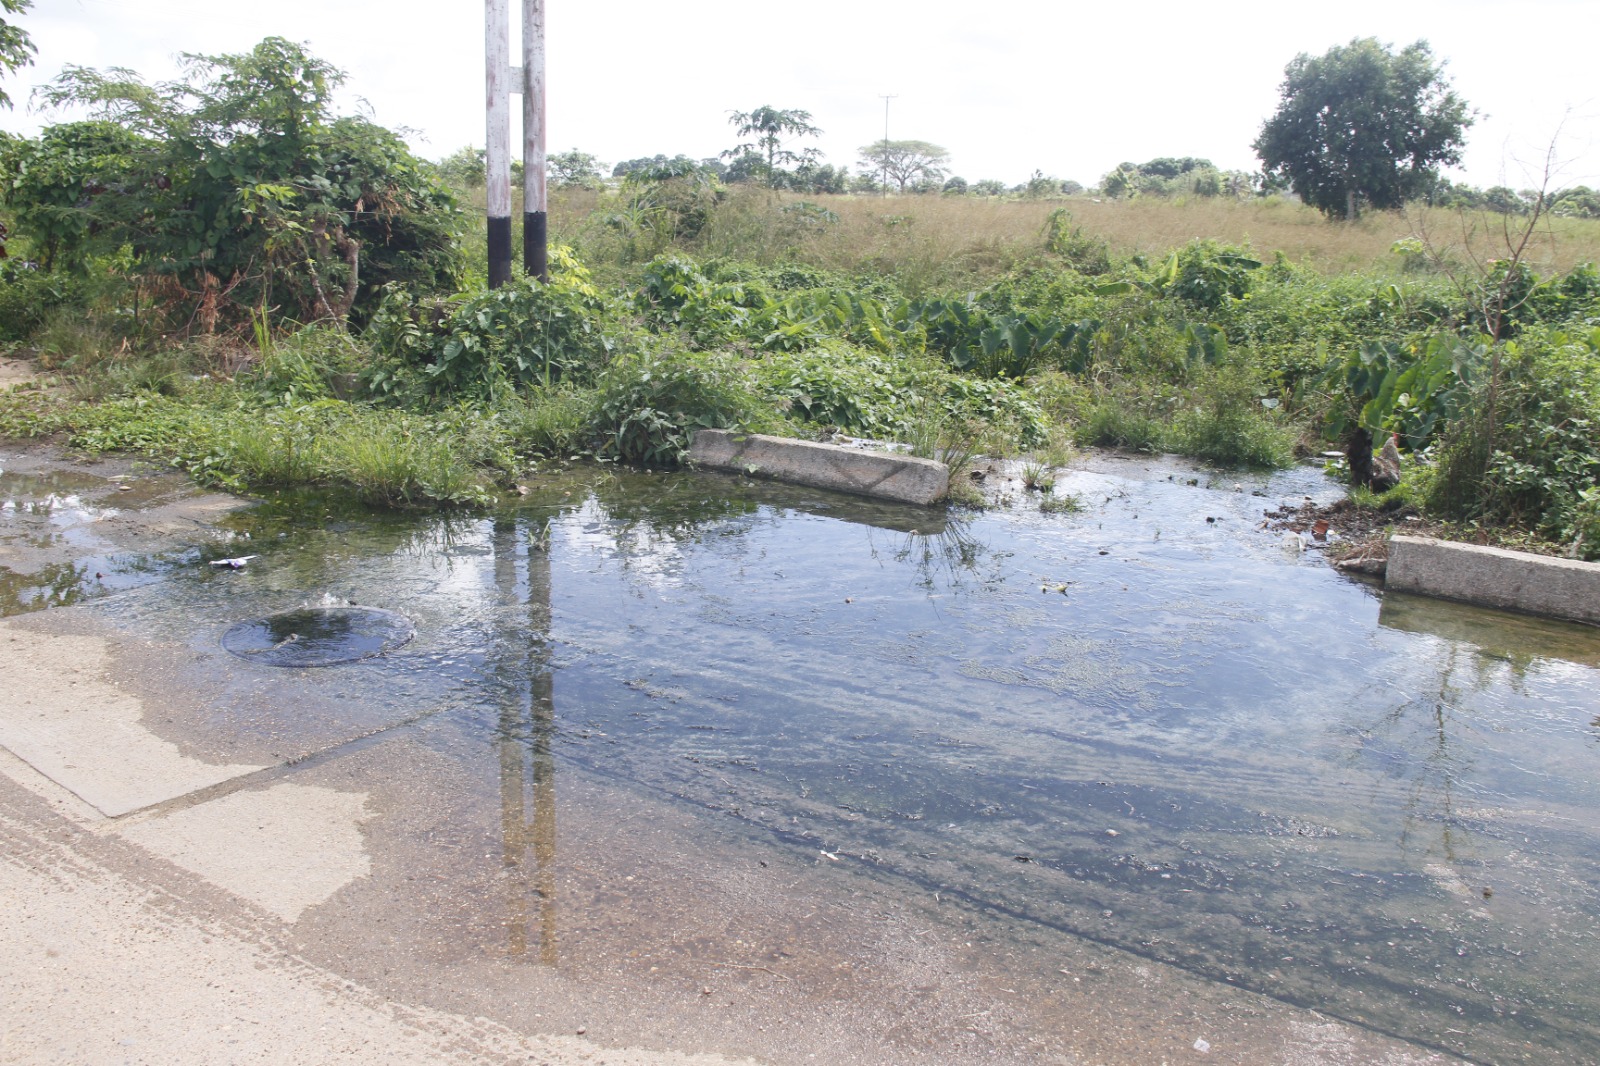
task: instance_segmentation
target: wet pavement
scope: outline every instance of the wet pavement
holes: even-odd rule
[[[116,837],[226,893],[285,952],[387,998],[530,1032],[578,1032],[602,1045],[714,1051],[772,1062],[1590,1062],[1600,1056],[1596,968],[1600,632],[1382,593],[1259,525],[1263,509],[1339,493],[1313,469],[1246,478],[1168,460],[1095,456],[1059,479],[1080,509],[1046,514],[1020,485],[991,513],[947,516],[721,476],[578,470],[537,480],[517,507],[492,516],[370,516],[314,496],[289,496],[175,528],[147,517],[190,497],[180,488],[122,507],[124,471],[95,483],[1,463],[0,562],[18,576],[63,564],[74,577],[15,586],[0,635],[12,677],[37,677],[27,710],[0,724],[0,743],[42,774],[87,831]],[[225,651],[222,637],[242,621],[339,605],[398,611],[416,628],[408,644],[345,665],[286,670]],[[127,781],[82,738],[114,728],[151,772]],[[47,681],[78,663],[90,700]],[[242,569],[208,565],[250,553]]]

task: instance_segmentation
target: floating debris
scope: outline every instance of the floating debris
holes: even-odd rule
[[[242,569],[250,561],[259,557],[256,555],[249,555],[244,556],[211,561],[210,565],[214,567],[233,569]]]

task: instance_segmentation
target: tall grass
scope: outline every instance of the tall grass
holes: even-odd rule
[[[1427,234],[1448,255],[1477,262],[1505,256],[1507,232],[1519,226],[1519,217],[1416,206],[1404,212],[1373,212],[1354,222],[1330,222],[1313,209],[1284,198],[1237,200],[1221,197],[1104,199],[1082,196],[1048,200],[927,196],[803,196],[738,185],[731,188],[690,250],[696,255],[762,263],[797,261],[846,274],[870,272],[895,276],[910,293],[986,282],[1015,263],[1043,251],[1045,227],[1051,212],[1064,207],[1085,237],[1106,241],[1112,256],[1162,256],[1192,240],[1209,239],[1250,247],[1263,256],[1277,253],[1321,273],[1399,273],[1404,263],[1393,251],[1395,242]],[[620,199],[615,191],[557,190],[550,201],[552,239],[575,246],[586,261],[605,261],[616,256],[604,219]],[[1548,218],[1541,224],[1531,265],[1542,271],[1566,272],[1580,263],[1600,261],[1600,220]],[[836,222],[807,221],[791,208],[808,201],[838,217]]]

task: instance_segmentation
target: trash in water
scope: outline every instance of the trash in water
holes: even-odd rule
[[[210,565],[214,567],[224,567],[232,569],[242,569],[249,561],[259,557],[256,555],[249,555],[244,556],[211,561]]]

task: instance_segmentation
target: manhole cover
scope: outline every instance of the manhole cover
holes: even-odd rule
[[[361,660],[397,649],[411,640],[415,629],[407,618],[389,610],[367,607],[310,607],[291,610],[236,624],[223,633],[222,647],[234,655],[266,665],[295,668],[319,667]]]

